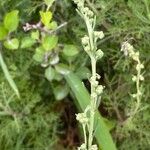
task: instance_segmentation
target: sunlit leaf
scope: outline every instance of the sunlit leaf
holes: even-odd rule
[[[6,48],[12,50],[18,49],[19,45],[19,40],[17,38],[13,38],[15,39],[8,40],[4,42],[5,49]]]
[[[17,28],[19,23],[19,19],[18,15],[19,11],[18,10],[14,10],[10,12],[5,15],[4,21],[4,25],[6,29],[10,32],[15,31]]]
[[[47,12],[40,11],[41,21],[46,27],[48,27],[50,22],[52,18],[52,13],[49,11],[45,11]]]
[[[50,35],[52,36],[48,36],[44,37],[43,42],[42,40],[42,45],[45,50],[48,51],[49,51],[56,47],[58,42],[58,37],[54,35]]]

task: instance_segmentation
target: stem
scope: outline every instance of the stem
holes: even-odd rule
[[[84,134],[84,139],[86,147],[87,149],[87,140],[86,129],[86,125],[84,124],[82,125]]]
[[[97,96],[93,98],[91,95],[91,103],[90,116],[89,129],[89,133],[88,146],[89,150],[92,145],[93,139],[94,124],[94,120],[95,121],[94,117],[96,106]],[[96,80],[96,61],[94,57],[91,57],[91,61],[92,71],[92,76],[94,83]],[[92,96],[94,92],[95,94],[95,85],[94,87],[92,83],[91,85],[91,94]]]
[[[140,98],[140,93],[141,95],[140,90],[140,78],[141,70],[140,68],[137,72],[137,79],[136,83],[137,97],[137,103],[132,116],[133,118],[134,116],[137,112],[139,108],[141,99]],[[138,65],[140,65],[141,64],[139,60],[138,61]]]

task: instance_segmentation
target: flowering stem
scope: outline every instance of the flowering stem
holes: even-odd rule
[[[97,96],[95,97],[92,96],[95,92],[95,87],[92,83],[91,85],[91,102],[90,117],[89,132],[88,147],[90,148],[92,144],[93,140],[93,136],[94,126],[94,119],[95,109],[96,105],[95,105],[97,100]],[[96,81],[96,61],[94,57],[91,57],[91,61],[92,71],[92,78],[95,83]]]

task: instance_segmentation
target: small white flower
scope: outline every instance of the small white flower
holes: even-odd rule
[[[140,77],[139,77],[142,82],[144,79],[144,78],[141,74]]]
[[[142,64],[137,64],[136,69],[138,72],[139,70],[144,68],[144,65]]]
[[[132,97],[135,98],[137,97],[137,94],[132,94]]]
[[[137,78],[135,75],[132,77],[132,81],[136,82]]]
[[[96,38],[103,39],[104,38],[104,34],[103,31],[94,31],[94,34]]]
[[[102,58],[104,54],[102,50],[100,49],[96,51],[96,59],[98,60]]]
[[[84,142],[79,148],[78,146],[78,150],[86,150],[86,144]]]
[[[98,150],[98,146],[96,145],[92,145],[90,149],[91,150]]]
[[[97,94],[99,95],[103,93],[103,91],[104,87],[102,85],[98,85],[98,87],[96,89]]]
[[[80,113],[76,114],[76,119],[82,124],[86,124],[88,121],[88,119],[85,113]]]
[[[81,40],[83,45],[87,45],[89,42],[89,38],[86,34]]]

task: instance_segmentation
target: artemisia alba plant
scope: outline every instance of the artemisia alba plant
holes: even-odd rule
[[[100,79],[100,74],[99,76],[96,72],[96,64],[97,60],[103,57],[103,52],[99,49],[97,47],[97,41],[98,39],[102,39],[104,37],[104,33],[101,31],[95,31],[96,17],[92,11],[87,7],[84,5],[86,5],[84,0],[74,0],[74,1],[77,5],[77,10],[78,14],[82,17],[85,22],[87,29],[87,35],[85,35],[82,39],[82,44],[85,51],[89,56],[91,61],[91,63],[92,75],[90,79],[91,89],[91,100],[90,105],[86,107],[85,111],[76,115],[76,119],[82,124],[84,135],[84,143],[77,149],[80,150],[97,150],[98,148],[99,147],[95,144],[93,144],[94,132],[96,127],[95,124],[95,113],[97,108],[98,108],[101,97],[101,95],[103,91],[103,86],[101,85],[99,85],[98,79]]]
[[[130,58],[136,62],[136,74],[132,76],[132,81],[135,82],[136,86],[136,90],[135,94],[132,94],[132,99],[133,97],[136,101],[134,107],[133,105],[133,110],[131,110],[131,112],[129,114],[129,119],[128,117],[127,121],[131,121],[133,118],[138,112],[140,108],[141,101],[142,95],[142,88],[141,83],[144,79],[143,75],[142,75],[141,71],[144,67],[144,66],[141,62],[140,60],[140,56],[139,52],[137,52],[135,51],[133,46],[129,43],[127,41],[123,43],[122,46],[121,51],[123,51],[125,56],[129,56],[129,58]]]

